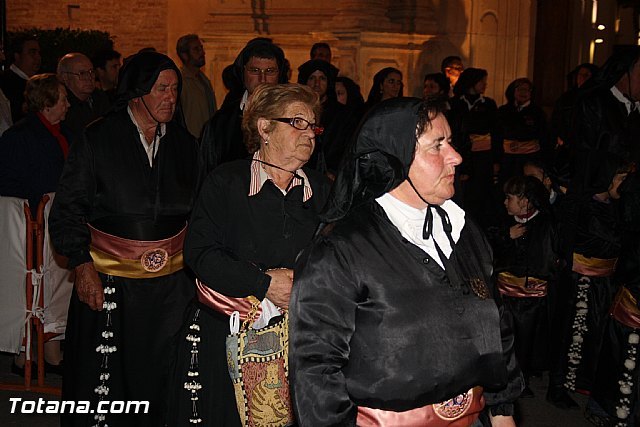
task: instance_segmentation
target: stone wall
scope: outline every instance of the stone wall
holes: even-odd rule
[[[388,66],[399,68],[404,73],[405,95],[420,95],[424,73],[439,71],[440,62],[446,56],[454,54],[461,56],[465,65],[486,68],[489,73],[489,87],[487,93],[501,105],[505,86],[516,77],[531,76],[536,7],[531,0],[325,0],[313,3],[295,2],[288,0],[103,0],[99,1],[83,0],[7,0],[7,22],[9,29],[34,26],[45,28],[66,27],[108,31],[113,35],[117,49],[126,56],[144,47],[152,46],[176,59],[175,42],[179,36],[188,33],[197,33],[203,38],[207,55],[207,63],[204,69],[214,83],[217,99],[221,102],[225,94],[221,79],[222,68],[230,64],[247,41],[258,36],[270,37],[283,48],[294,69],[293,80],[297,77],[296,68],[308,59],[309,48],[317,41],[328,41],[332,47],[335,65],[360,84],[365,98],[369,90],[373,76],[379,69]]]
[[[28,27],[37,27],[45,29],[52,29],[58,27],[77,29],[95,29],[109,32],[113,37],[116,49],[126,56],[137,51],[141,48],[152,46],[162,52],[166,52],[167,38],[168,0],[102,0],[98,1],[88,0],[6,0],[7,16],[7,26],[9,30]]]

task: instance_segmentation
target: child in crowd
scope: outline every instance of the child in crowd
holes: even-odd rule
[[[491,237],[495,254],[495,267],[499,289],[503,297],[505,307],[511,311],[514,320],[515,352],[525,377],[526,386],[521,397],[533,397],[533,393],[528,386],[529,377],[548,368],[548,338],[550,327],[550,316],[547,294],[556,284],[559,267],[558,241],[555,222],[550,207],[548,193],[540,181],[530,176],[517,176],[509,179],[504,185],[505,200],[504,204],[511,219],[507,225],[494,229]]]

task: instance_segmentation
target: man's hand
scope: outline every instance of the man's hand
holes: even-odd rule
[[[75,267],[75,287],[80,301],[88,305],[93,310],[101,311],[103,308],[104,296],[102,283],[94,266],[93,262],[88,262]]]
[[[284,309],[288,308],[293,281],[293,269],[275,269],[273,270],[267,270],[265,274],[271,276],[271,282],[266,294],[266,297],[277,306]]]

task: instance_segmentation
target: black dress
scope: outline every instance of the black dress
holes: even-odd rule
[[[503,296],[504,304],[513,313],[516,357],[526,377],[533,372],[539,372],[548,368],[549,336],[553,326],[550,299],[556,292],[554,288],[558,285],[558,279],[561,266],[558,237],[555,222],[551,215],[540,213],[526,223],[526,233],[516,239],[510,239],[508,227],[515,224],[513,220],[493,239],[495,251],[495,270],[497,274],[504,272],[510,273],[517,277],[523,277],[539,279],[547,282],[547,295],[543,297],[523,297]]]
[[[600,351],[602,347],[602,339],[610,308],[618,286],[613,279],[613,274],[601,278],[576,272],[576,263],[574,262],[572,277],[572,309],[568,316],[571,321],[567,339],[568,348],[564,349],[566,386],[570,390],[591,390]],[[602,202],[592,199],[588,203],[580,205],[580,221],[576,221],[576,230],[574,246],[574,253],[590,258],[605,259],[617,259],[620,254],[620,232],[614,204]],[[580,330],[584,325],[587,330]],[[576,337],[582,338],[576,342]]]
[[[303,201],[303,185],[294,187],[285,195],[268,179],[257,194],[248,197],[251,179],[251,161],[237,160],[220,166],[208,176],[203,186],[191,220],[185,245],[185,260],[199,279],[212,289],[224,295],[235,297],[254,296],[260,300],[264,299],[270,280],[265,270],[275,268],[293,268],[297,254],[310,242],[319,222],[318,214],[325,202],[329,188],[327,179],[315,171],[305,169],[313,194],[307,201]],[[198,344],[199,378],[202,388],[198,393],[198,414],[204,425],[229,426],[240,425],[233,386],[228,372],[225,345],[226,337],[229,333],[229,317],[196,302],[189,308],[189,316],[182,329],[176,369],[173,379],[169,426],[189,426],[192,413],[191,393],[182,386],[192,379],[188,377],[192,345],[186,338],[190,331],[189,327],[197,312],[201,340]]]
[[[91,239],[87,223],[104,232],[130,240],[161,240],[177,234],[186,223],[196,198],[201,178],[201,169],[196,142],[186,131],[171,122],[166,125],[166,134],[160,141],[154,163],[151,168],[137,129],[125,109],[106,116],[87,128],[84,139],[73,144],[59,184],[49,220],[51,237],[56,250],[69,258],[70,268],[92,260],[89,249]],[[62,394],[64,400],[90,400],[94,406],[101,396],[98,392],[105,363],[98,346],[105,343],[118,349],[108,355],[108,395],[101,395],[108,400],[138,400],[150,402],[149,414],[107,416],[107,425],[156,427],[163,425],[166,414],[166,386],[175,350],[175,339],[183,319],[185,309],[194,295],[194,285],[183,269],[172,274],[154,278],[133,279],[99,274],[104,287],[114,288],[115,293],[104,296],[107,301],[117,304],[113,310],[93,311],[73,293],[70,306],[66,336],[64,375]],[[62,426],[84,427],[96,424],[93,413],[62,416]],[[107,339],[101,335],[110,321],[114,336]]]
[[[451,100],[451,109],[447,116],[452,122],[452,141],[456,149],[463,156],[463,162],[458,169],[460,174],[468,175],[468,181],[462,183],[462,204],[467,214],[479,222],[482,227],[487,227],[495,223],[494,219],[502,212],[500,201],[501,194],[495,190],[493,171],[493,165],[500,163],[502,150],[497,118],[497,105],[492,98],[468,95],[464,95]],[[472,139],[477,138],[473,135],[484,135],[490,139],[489,148],[481,150],[473,147]]]
[[[498,109],[498,124],[501,137],[505,145],[510,144],[516,151],[519,143],[527,141],[537,141],[539,145],[538,151],[525,154],[511,153],[504,150],[502,158],[500,170],[501,182],[505,182],[510,177],[523,174],[523,166],[528,161],[542,161],[548,158],[549,149],[547,139],[546,121],[544,113],[542,109],[536,105],[530,104],[520,109],[512,104],[505,104]]]
[[[65,160],[63,152],[57,140],[48,130],[35,113],[30,113],[5,132],[0,139],[0,195],[28,199],[33,213],[37,210],[38,205],[43,194],[56,191],[58,181],[62,173]],[[72,139],[69,131],[65,126],[61,126],[61,132],[67,138],[67,142],[71,144]]]

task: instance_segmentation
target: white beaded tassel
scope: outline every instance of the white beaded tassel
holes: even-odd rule
[[[199,379],[198,344],[200,341],[200,327],[198,323],[200,310],[197,309],[191,324],[189,328],[190,332],[186,335],[186,340],[191,343],[191,353],[189,369],[187,373],[188,381],[184,383],[183,388],[189,392],[192,403],[192,415],[188,421],[192,424],[202,424],[203,420],[200,418],[198,408],[198,399],[199,401],[198,391],[202,389],[202,384],[197,380]]]
[[[99,385],[93,390],[99,397],[99,401],[103,401],[108,395],[110,390],[108,384],[110,376],[108,364],[109,355],[116,352],[117,348],[112,342],[114,335],[112,329],[112,313],[117,307],[116,302],[111,301],[111,295],[115,295],[115,287],[112,285],[114,281],[112,276],[108,274],[106,284],[103,291],[104,297],[103,308],[106,314],[105,330],[100,334],[102,338],[100,345],[96,347],[96,353],[102,354],[102,359],[100,367],[101,371],[99,377]],[[108,427],[105,414],[96,414],[94,418],[96,422],[92,427]]]
[[[631,397],[634,387],[634,371],[636,367],[636,361],[638,345],[640,341],[640,336],[636,328],[632,333],[629,334],[628,338],[627,357],[624,362],[624,366],[627,372],[623,372],[622,379],[618,381],[620,393],[619,403],[616,407],[616,416],[618,420],[616,427],[626,427],[628,424],[627,419],[630,414],[632,404]]]
[[[568,390],[575,391],[576,377],[576,373],[582,359],[582,347],[585,334],[588,330],[586,322],[588,311],[588,292],[591,282],[590,277],[584,276],[579,279],[575,315],[572,327],[572,342],[569,348],[568,357],[568,368],[566,380],[564,385]]]

